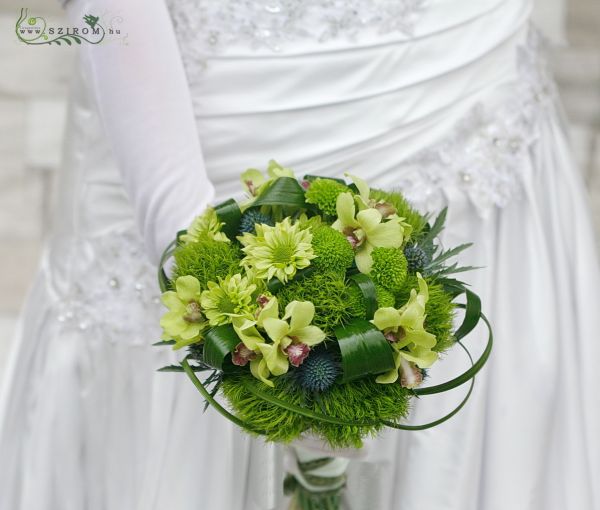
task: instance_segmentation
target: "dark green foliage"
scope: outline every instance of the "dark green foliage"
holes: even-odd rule
[[[239,230],[240,234],[247,233],[255,233],[255,224],[265,224],[270,226],[274,226],[274,222],[271,216],[264,214],[256,209],[249,209],[242,215],[239,226]]]
[[[191,275],[198,279],[202,288],[206,288],[207,281],[214,281],[236,273],[240,271],[240,262],[242,253],[237,245],[209,239],[204,239],[199,241],[181,245],[175,251],[174,256],[175,260],[174,279],[180,276]]]
[[[454,313],[456,306],[452,301],[452,296],[446,292],[441,284],[431,281],[427,281],[429,295],[429,299],[426,305],[426,312],[425,329],[436,336],[437,343],[433,350],[441,353],[454,345],[454,339],[452,334]],[[418,290],[418,282],[416,276],[409,276],[406,281],[401,292],[396,295],[396,307],[399,308],[407,302],[410,296],[410,290],[414,288]]]
[[[347,282],[344,275],[334,271],[318,271],[303,279],[290,282],[277,292],[281,314],[283,314],[286,306],[289,302],[296,300],[301,301],[311,301],[315,306],[315,316],[312,323],[322,329],[330,335],[336,326],[346,323],[353,317],[357,307],[362,301],[362,295],[355,284]]]
[[[316,228],[313,232],[312,245],[317,258],[311,262],[320,270],[332,270],[344,273],[354,262],[354,252],[350,244],[342,233],[328,226],[323,226]]]
[[[398,384],[378,384],[372,379],[365,379],[342,385],[336,384],[313,399],[309,399],[304,392],[294,384],[291,377],[274,378],[275,388],[270,388],[249,374],[237,374],[224,377],[221,387],[223,392],[237,415],[257,428],[266,431],[268,440],[286,442],[296,439],[298,435],[309,430],[329,443],[332,447],[360,447],[364,437],[376,435],[384,426],[379,424],[379,420],[399,421],[407,415],[410,393]],[[307,408],[342,420],[373,423],[367,426],[344,426],[320,422],[297,414],[255,396],[243,387],[242,380],[247,383],[256,385],[260,390],[289,403]]]
[[[311,351],[307,359],[294,371],[295,379],[299,386],[306,391],[311,392],[323,392],[331,387],[340,373],[340,364],[334,357],[333,353],[322,349]]]
[[[366,305],[364,297],[358,286],[354,285],[349,290],[350,298],[347,305],[351,316],[359,318],[366,318]],[[395,306],[395,295],[380,285],[375,285],[378,307],[376,308],[391,307]]]
[[[398,292],[402,287],[407,275],[407,260],[401,250],[394,248],[387,248],[377,247],[372,252],[372,256],[373,262],[370,275],[374,282],[393,292]]]
[[[336,204],[337,198],[341,193],[350,191],[348,187],[332,179],[318,178],[311,182],[309,187],[306,192],[306,202],[315,205],[325,214],[331,216],[336,215]]]
[[[427,254],[424,249],[417,245],[413,244],[408,244],[404,249],[404,254],[406,258],[408,265],[408,271],[411,273],[422,272],[427,265],[430,261],[430,258]]]
[[[418,235],[424,228],[427,223],[427,218],[414,209],[403,196],[400,192],[388,192],[377,189],[371,189],[370,198],[378,201],[382,201],[390,203],[396,208],[398,216],[403,217],[407,223],[411,225],[413,229],[411,237]]]

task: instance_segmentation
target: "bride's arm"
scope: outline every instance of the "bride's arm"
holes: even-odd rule
[[[103,42],[97,45],[81,44],[81,62],[89,78],[105,129],[121,172],[126,191],[135,208],[136,219],[151,258],[156,261],[177,230],[185,227],[213,199],[214,189],[206,174],[187,82],[169,14],[163,0],[70,0],[66,5],[69,19],[79,25],[84,15],[107,16],[122,16],[122,32],[127,34],[126,45],[119,42]]]

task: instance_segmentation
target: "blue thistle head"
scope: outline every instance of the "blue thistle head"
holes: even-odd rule
[[[239,230],[240,234],[247,233],[255,233],[255,224],[266,224],[270,226],[274,226],[274,222],[272,218],[256,209],[250,209],[243,214],[240,221]]]
[[[296,371],[296,379],[301,388],[307,391],[314,392],[321,392],[325,391],[331,387],[340,373],[340,365],[334,358],[333,354],[327,351],[320,350],[311,352],[309,356],[300,366]]]
[[[408,265],[408,272],[413,273],[423,271],[425,267],[429,264],[430,258],[428,254],[419,246],[415,244],[409,244],[404,249],[404,254],[406,258]]]

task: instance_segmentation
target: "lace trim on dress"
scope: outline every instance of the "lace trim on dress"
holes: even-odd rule
[[[265,48],[274,52],[279,52],[290,43],[302,40],[311,40],[321,43],[335,39],[357,40],[364,30],[373,30],[380,35],[395,32],[410,35],[426,4],[426,0],[267,0],[260,1],[245,0],[170,0],[169,6],[176,34],[182,39],[182,50],[196,55],[216,53],[236,43],[254,49]]]
[[[83,333],[112,342],[123,342],[133,344],[147,344],[152,342],[155,338],[143,336],[154,331],[157,335],[156,325],[162,311],[156,277],[156,268],[147,262],[142,241],[138,234],[133,229],[124,232],[93,238],[79,238],[75,241],[69,258],[71,262],[68,284],[65,291],[61,293],[57,305],[56,319],[67,329],[76,329]]]
[[[402,163],[398,187],[416,207],[426,210],[440,209],[447,201],[447,191],[459,189],[466,193],[478,211],[484,217],[492,206],[503,207],[521,193],[524,174],[532,166],[530,148],[539,137],[539,123],[545,109],[556,100],[557,92],[543,56],[541,36],[532,28],[529,33],[526,44],[518,48],[517,61],[520,80],[515,86],[516,90],[505,103],[495,108],[479,103],[455,126],[450,135],[436,144],[418,153]]]

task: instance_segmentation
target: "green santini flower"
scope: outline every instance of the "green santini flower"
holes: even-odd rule
[[[424,368],[430,367],[438,358],[438,354],[432,350],[436,343],[436,336],[424,330],[425,309],[428,298],[428,289],[427,284],[420,274],[417,274],[419,290],[412,289],[408,302],[399,309],[391,308],[381,308],[376,311],[372,323],[382,332],[393,348],[396,368],[380,376],[376,379],[378,383],[394,383],[400,375],[403,386],[413,387],[420,382],[420,371],[415,367]]]
[[[178,278],[175,283],[176,291],[165,291],[161,297],[162,303],[170,310],[161,317],[160,324],[163,329],[165,339],[172,339],[176,341],[173,349],[177,349],[201,340],[201,333],[207,324],[202,312],[200,285],[199,281],[193,276],[183,276]]]
[[[220,230],[224,223],[219,221],[216,211],[212,208],[207,208],[203,214],[195,218],[187,230],[187,233],[181,236],[180,239],[185,243],[197,242],[202,239],[211,239],[223,242],[229,242],[229,240],[225,234]]]
[[[306,192],[306,202],[315,205],[324,213],[330,216],[334,216],[336,213],[336,204],[337,198],[341,193],[348,192],[349,187],[333,179],[318,178],[311,182]]]
[[[268,280],[274,277],[285,283],[294,277],[297,271],[310,265],[311,261],[315,256],[311,243],[312,235],[309,229],[304,229],[299,222],[292,224],[289,217],[272,227],[265,224],[256,224],[256,234],[247,233],[237,238],[244,247],[242,251],[246,254],[241,263],[247,269],[252,271],[255,277]]]
[[[216,326],[231,323],[233,317],[248,315],[252,315],[255,308],[252,297],[257,288],[255,284],[251,283],[248,278],[239,274],[220,279],[218,283],[212,282],[207,282],[208,290],[203,291],[201,295],[201,304],[205,314],[208,319],[211,326]]]

